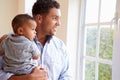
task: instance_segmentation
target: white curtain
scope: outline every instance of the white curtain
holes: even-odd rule
[[[114,41],[113,44],[114,42],[113,47],[113,53],[112,64],[113,62],[112,67],[112,80],[120,80],[120,0],[117,0],[116,5],[116,15],[115,22],[116,20],[115,28],[114,37]]]

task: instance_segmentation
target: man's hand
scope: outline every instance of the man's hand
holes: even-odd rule
[[[38,66],[38,67],[35,68],[31,74],[29,74],[17,76],[14,75],[9,78],[8,80],[48,80],[47,75],[47,71],[46,73],[45,69],[42,68]]]
[[[0,38],[0,43],[9,35],[6,34],[1,37]]]
[[[45,69],[40,67],[36,67],[33,71],[31,75],[30,73],[31,77],[31,80],[47,80],[47,73]]]

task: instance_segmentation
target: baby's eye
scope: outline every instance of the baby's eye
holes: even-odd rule
[[[32,28],[32,30],[35,30],[35,28]]]

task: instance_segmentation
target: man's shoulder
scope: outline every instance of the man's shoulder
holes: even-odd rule
[[[52,39],[55,41],[63,42],[61,39],[55,36],[52,36]]]
[[[65,47],[65,45],[63,41],[59,38],[55,36],[52,37],[50,42],[54,44],[54,46],[55,44],[57,48],[61,48]]]
[[[64,44],[64,42],[59,38],[55,36],[54,35],[51,39],[51,41],[53,41],[57,43],[58,44]]]

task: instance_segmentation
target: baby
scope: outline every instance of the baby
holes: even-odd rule
[[[37,46],[34,41],[35,35],[36,37],[36,32],[35,30],[37,25],[34,19],[30,16],[26,14],[20,14],[16,15],[12,21],[12,26],[14,33],[15,34],[11,34],[6,37],[2,42],[1,40],[0,47],[0,54],[3,55],[3,70],[7,72],[13,73],[18,75],[23,74],[27,74],[31,73],[33,69],[37,66],[38,66],[38,62],[37,61],[39,60],[40,56],[40,52]]]

